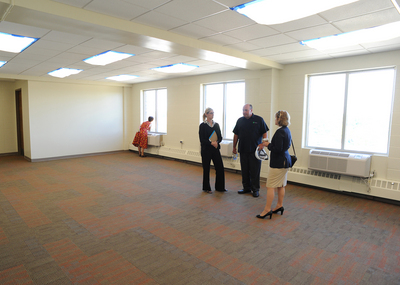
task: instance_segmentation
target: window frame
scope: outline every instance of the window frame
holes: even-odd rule
[[[142,98],[141,107],[141,124],[149,119],[147,118],[149,117],[145,117],[144,103],[145,101],[146,92],[151,91],[155,91],[155,112],[154,117],[157,118],[158,118],[158,112],[157,103],[158,97],[157,95],[159,90],[166,90],[167,98],[168,101],[168,91],[166,87],[162,87],[160,88],[155,88],[145,89],[141,91],[141,100]],[[155,124],[156,131],[150,131],[147,133],[154,134],[158,134],[165,135],[168,133],[166,132],[159,132],[158,130],[158,122],[156,118],[155,121],[157,124]],[[167,118],[168,116],[168,107],[167,109]]]
[[[356,153],[373,155],[384,156],[388,156],[390,149],[390,139],[392,127],[393,108],[394,106],[395,91],[397,68],[394,66],[390,66],[386,67],[372,68],[369,69],[353,70],[334,72],[321,73],[311,74],[306,75],[305,105],[304,110],[305,110],[304,131],[304,144],[305,148],[331,151],[340,152]],[[393,81],[393,85],[391,99],[390,113],[388,130],[387,139],[387,153],[378,152],[355,150],[348,150],[344,148],[345,144],[346,136],[345,138],[346,128],[347,112],[348,104],[349,78],[350,74],[353,74],[371,71],[377,71],[381,70],[393,70],[394,74]],[[310,92],[310,78],[314,76],[333,75],[336,74],[345,74],[345,90],[344,99],[342,128],[341,141],[341,145],[340,149],[325,147],[310,146],[308,142],[308,132],[310,116],[309,112]]]
[[[228,98],[227,89],[227,84],[243,83],[245,87],[244,101],[244,105],[246,101],[246,82],[243,78],[242,80],[226,81],[222,82],[218,82],[208,83],[202,84],[202,105],[203,107],[201,112],[200,113],[200,122],[203,122],[202,116],[203,116],[205,108],[207,108],[206,103],[206,86],[214,85],[218,85],[222,84],[223,86],[223,105],[222,116],[223,120],[222,127],[220,122],[220,125],[221,129],[221,133],[223,140],[232,141],[233,141],[233,138],[226,138],[226,114],[227,96]]]

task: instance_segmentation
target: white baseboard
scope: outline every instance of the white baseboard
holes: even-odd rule
[[[290,169],[287,181],[337,191],[359,194],[367,196],[376,197],[398,201],[400,201],[400,181],[389,181],[375,178],[367,179],[356,177],[310,170],[306,168],[300,168],[294,167]],[[149,146],[145,153],[187,161],[201,163],[201,156],[199,151],[169,148],[167,147],[155,147]],[[234,161],[231,157],[223,157],[224,167],[227,169],[240,171],[240,157]],[[269,160],[262,163],[261,176],[261,180],[265,180],[268,175],[269,167]],[[131,145],[130,150],[134,150],[137,151],[137,148]]]

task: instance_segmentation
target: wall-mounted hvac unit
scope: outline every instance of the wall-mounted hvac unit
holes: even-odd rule
[[[308,168],[325,172],[339,173],[345,175],[363,177],[369,177],[370,175],[371,155],[350,153],[335,152],[319,150],[310,150]]]
[[[221,156],[232,157],[233,146],[233,142],[231,141],[227,141],[223,140],[220,144],[220,150]]]
[[[148,134],[148,145],[155,146],[161,146],[162,140],[162,135],[158,134]]]

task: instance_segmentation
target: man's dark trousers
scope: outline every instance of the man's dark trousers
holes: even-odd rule
[[[242,153],[241,151],[240,156],[240,162],[241,166],[242,178],[243,189],[246,191],[259,191],[260,187],[260,179],[261,161],[256,158],[254,153]]]

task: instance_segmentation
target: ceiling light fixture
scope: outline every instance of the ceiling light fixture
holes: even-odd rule
[[[38,40],[38,38],[24,37],[25,36],[16,35],[5,33],[0,32],[0,50],[2,51],[16,53],[20,53],[36,41]]]
[[[127,75],[123,74],[121,75],[120,75],[108,77],[106,79],[117,81],[126,81],[137,78],[140,76],[132,75]]]
[[[85,62],[89,64],[96,65],[101,65],[103,66],[120,60],[125,59],[129,57],[134,56],[134,54],[130,54],[126,53],[111,51],[107,51],[83,60]]]
[[[58,69],[50,72],[48,74],[55,77],[62,78],[66,77],[71,75],[80,73],[83,70],[79,69],[61,68]]]
[[[359,1],[357,0],[337,0],[333,1],[313,0],[305,0],[301,1],[297,0],[255,0],[250,2],[236,6],[230,9],[235,11],[248,17],[260,24],[269,25],[273,25],[288,22],[313,15],[336,7]]]
[[[302,44],[318,50],[326,50],[367,43],[383,41],[388,40],[395,38],[400,37],[400,21],[388,24],[371,28],[364,29],[335,35],[320,38],[302,41],[300,43]]]
[[[400,12],[400,7],[398,3],[397,4],[396,0],[391,0],[392,3],[398,12],[399,14]]]
[[[0,61],[0,67],[1,67],[7,63],[7,61]]]
[[[182,73],[191,71],[199,67],[200,66],[188,64],[183,63],[180,63],[176,64],[169,65],[153,68],[151,69],[159,72],[170,73]]]

